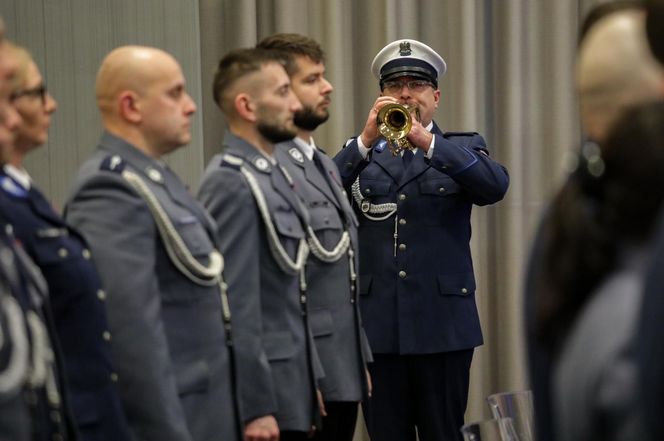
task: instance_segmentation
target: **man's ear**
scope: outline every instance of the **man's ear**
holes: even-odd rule
[[[256,111],[257,107],[253,99],[249,94],[245,93],[241,93],[236,96],[234,101],[235,109],[237,113],[241,118],[246,120],[250,122],[256,122]]]
[[[134,92],[130,91],[126,91],[121,93],[118,99],[119,115],[124,119],[131,122],[136,123],[140,122],[142,120],[142,116],[140,111],[140,107],[137,102],[137,96]]]

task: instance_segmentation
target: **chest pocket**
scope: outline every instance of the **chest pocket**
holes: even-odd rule
[[[315,201],[309,204],[308,208],[310,215],[310,224],[314,231],[318,231],[328,229],[341,230],[343,227],[339,212],[334,204],[326,200],[324,201]]]
[[[273,220],[277,230],[280,235],[297,239],[300,239],[304,237],[304,232],[299,219],[294,211],[289,208],[279,208],[273,212]]]
[[[38,230],[34,243],[34,250],[36,257],[37,265],[45,265],[54,264],[77,258],[82,256],[82,248],[72,240],[66,233],[59,236],[44,237],[40,235]]]
[[[460,193],[462,189],[454,180],[448,177],[439,177],[439,178],[424,180],[419,182],[419,189],[421,194],[435,196],[444,197],[454,195]]]
[[[364,198],[369,199],[376,203],[381,203],[385,202],[390,193],[390,187],[391,183],[388,181],[368,179],[360,178],[360,189],[361,193]]]
[[[207,232],[198,220],[198,219],[193,216],[188,216],[180,219],[175,223],[175,227],[192,255],[199,257],[208,256],[213,249],[213,245]]]

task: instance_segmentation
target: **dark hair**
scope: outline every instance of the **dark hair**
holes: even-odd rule
[[[664,101],[637,106],[627,110],[614,125],[601,149],[601,156],[582,154],[578,167],[554,199],[549,213],[542,226],[542,257],[539,276],[535,283],[537,336],[545,346],[555,350],[561,344],[578,313],[599,283],[616,267],[620,253],[626,245],[641,245],[650,235],[654,221],[664,198]]]
[[[601,3],[590,9],[583,21],[580,28],[578,41],[579,45],[593,26],[603,18],[617,12],[632,9],[639,10],[644,8],[642,1],[632,0],[617,0],[615,1]]]
[[[224,103],[224,94],[237,80],[253,72],[260,70],[264,64],[275,63],[285,65],[283,54],[273,51],[257,48],[244,48],[233,50],[226,54],[220,61],[214,76],[213,85],[213,97],[218,106],[225,112],[229,110]]]
[[[294,57],[301,56],[307,57],[315,63],[320,63],[325,61],[325,55],[319,44],[314,40],[306,36],[294,33],[278,33],[265,38],[257,44],[257,48],[281,51],[286,57],[286,67],[287,73],[291,76],[298,71]]]
[[[647,34],[651,49],[656,58],[662,63],[664,63],[664,0],[646,0],[646,8],[647,12],[646,27]]]

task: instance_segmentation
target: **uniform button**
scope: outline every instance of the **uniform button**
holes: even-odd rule
[[[445,188],[443,187],[441,187],[437,190],[441,193],[444,193],[445,192]]]
[[[302,304],[306,303],[306,299],[307,300],[305,295],[302,295],[300,298],[300,300]]]
[[[110,341],[111,339],[111,333],[108,331],[104,331],[102,335],[103,339],[106,341]]]
[[[404,194],[400,194],[399,196],[399,200],[403,201],[406,200],[407,196]]]
[[[12,236],[13,234],[13,226],[10,224],[6,224],[5,227],[5,231],[7,235]]]
[[[329,224],[330,221],[329,218],[325,218],[324,221],[326,224]]]
[[[110,375],[110,380],[115,383],[117,383],[119,378],[117,373],[113,372]]]
[[[468,292],[469,291],[465,288],[462,288],[461,291],[463,294],[467,294]]]
[[[104,301],[106,298],[106,294],[104,290],[100,289],[97,292],[97,296],[100,301]]]
[[[400,244],[399,245],[399,250],[401,251],[405,251],[406,249],[406,244],[402,244],[404,243]]]
[[[68,255],[68,250],[64,248],[60,248],[58,251],[58,255],[62,258],[66,258]]]
[[[371,192],[372,191],[368,188],[364,190],[365,194],[370,194]]]
[[[355,299],[353,298],[350,299],[351,304],[354,304],[355,303]]]
[[[401,272],[400,270],[398,274],[400,278],[404,279],[406,276],[407,275],[405,271],[402,270]]]
[[[399,225],[406,225],[407,222],[406,221],[404,218],[400,218],[402,219],[399,219]]]
[[[85,260],[89,260],[91,257],[91,253],[87,248],[82,250],[82,255]]]

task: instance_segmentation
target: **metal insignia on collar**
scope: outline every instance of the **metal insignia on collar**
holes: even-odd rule
[[[163,178],[161,172],[160,173],[157,169],[150,167],[146,169],[146,172],[149,178],[154,181],[158,183],[162,183],[163,182]]]
[[[412,53],[409,41],[405,41],[400,43],[399,52],[400,56],[408,56],[412,54]]]
[[[302,152],[298,149],[295,147],[293,147],[288,151],[292,158],[299,163],[303,163],[304,162],[304,158]]]
[[[253,162],[256,168],[262,171],[267,171],[269,168],[269,164],[267,160],[265,158],[261,157],[256,157]]]

